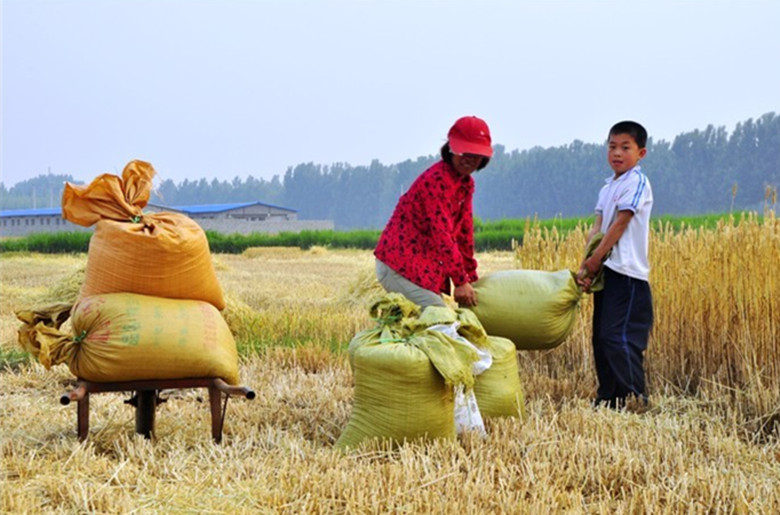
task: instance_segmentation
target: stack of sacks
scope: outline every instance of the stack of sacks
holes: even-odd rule
[[[198,377],[220,377],[230,384],[238,384],[238,358],[234,339],[220,311],[226,305],[213,267],[207,239],[202,229],[185,215],[167,212],[144,214],[141,210],[148,202],[154,170],[150,163],[134,160],[125,167],[121,178],[105,173],[85,187],[67,184],[63,196],[63,217],[84,227],[97,224],[90,241],[85,279],[72,310],[62,305],[16,313],[25,324],[19,331],[19,342],[46,367],[66,362],[73,374],[82,379],[99,382]],[[72,333],[60,332],[60,325],[72,315]]]
[[[370,307],[370,314],[378,323],[377,327],[356,334],[349,346],[349,361],[354,376],[355,392],[350,420],[336,443],[337,448],[354,448],[369,439],[388,440],[395,444],[418,439],[452,439],[456,436],[455,411],[455,389],[460,387],[473,392],[484,416],[518,416],[524,408],[513,343],[501,338],[488,337],[472,313],[440,307],[428,307],[424,311],[401,295],[390,293]],[[501,363],[475,377],[471,367],[479,358],[479,349],[496,352],[495,362]],[[453,338],[434,328],[443,325],[457,327],[459,338]],[[507,349],[511,349],[511,361],[506,359]]]

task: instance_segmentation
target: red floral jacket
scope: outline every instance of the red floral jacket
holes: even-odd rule
[[[374,253],[377,258],[405,278],[421,287],[432,291],[450,293],[449,278],[457,286],[477,280],[477,263],[474,256],[473,219],[472,201],[475,183],[471,177],[459,177],[451,166],[440,160],[421,174],[400,198],[392,215],[381,235]]]

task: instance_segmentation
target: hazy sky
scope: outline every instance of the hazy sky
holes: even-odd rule
[[[733,130],[735,123],[780,109],[780,0],[569,0],[392,0],[276,0],[0,0],[2,21],[0,180],[8,187],[41,173],[68,173],[85,182],[104,172],[117,173],[133,158],[152,162],[160,180],[270,178],[299,163],[368,165],[374,157],[387,164],[436,153],[454,119],[474,113],[488,121],[495,142],[510,150],[563,145],[574,141],[603,142],[610,124],[625,118],[641,121],[657,141],[712,124]]]

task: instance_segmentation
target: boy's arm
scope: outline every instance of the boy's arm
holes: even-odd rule
[[[586,238],[586,244],[590,242],[590,241],[601,229],[602,224],[603,220],[603,216],[599,211],[596,216],[592,226]]]
[[[634,214],[632,210],[622,210],[618,212],[615,222],[610,227],[602,240],[590,257],[584,260],[580,268],[580,274],[584,271],[586,277],[594,277],[602,266],[602,262],[607,254],[617,242],[625,231]]]
[[[587,270],[584,266],[584,262],[587,257],[586,257],[581,264],[575,279],[578,285],[582,287],[585,291],[589,291],[592,279],[588,274]],[[595,219],[586,237],[586,248],[589,246],[590,242],[597,233],[600,232],[603,220],[602,212],[597,210]]]

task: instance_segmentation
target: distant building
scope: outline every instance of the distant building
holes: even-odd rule
[[[237,219],[254,221],[275,220],[297,220],[297,210],[272,205],[259,202],[246,203],[207,204],[197,205],[169,206],[150,203],[146,206],[145,211],[157,212],[162,211],[171,211],[183,213],[196,220]]]
[[[259,202],[237,203],[173,206],[166,206],[155,204],[148,204],[145,211],[171,211],[185,214],[197,222],[203,229],[228,234],[234,233],[249,234],[254,232],[274,234],[281,232],[299,232],[303,230],[334,230],[334,222],[330,220],[298,220],[296,210]]]
[[[249,234],[254,232],[273,234],[281,232],[299,232],[303,230],[334,230],[333,220],[298,220],[296,210],[258,202],[240,203],[175,206],[165,206],[157,204],[148,204],[144,210],[149,213],[166,211],[184,214],[196,221],[203,229],[228,234],[236,233]],[[63,218],[61,208],[48,208],[46,209],[33,209],[0,211],[0,236],[23,236],[38,232],[58,232],[91,231],[94,227],[84,227],[71,223]]]
[[[25,236],[33,233],[91,231],[92,229],[73,224],[62,217],[62,210],[58,208],[22,209],[0,211],[0,236]]]

